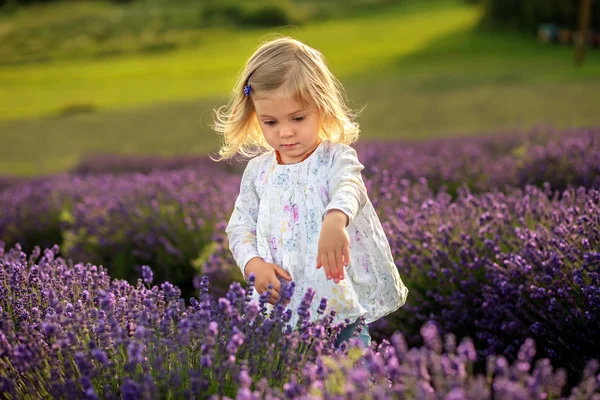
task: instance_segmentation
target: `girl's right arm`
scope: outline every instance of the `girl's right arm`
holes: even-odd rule
[[[226,229],[229,241],[229,246],[233,256],[243,275],[244,275],[246,265],[253,257],[260,257],[257,249],[256,230],[259,205],[259,199],[254,182],[255,178],[255,169],[251,160],[246,167],[242,177],[239,195],[235,203],[234,209]]]

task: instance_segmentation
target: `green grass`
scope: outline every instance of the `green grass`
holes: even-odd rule
[[[590,51],[583,69],[573,67],[573,49],[541,45],[533,38],[475,30],[480,14],[478,9],[456,1],[414,2],[349,18],[310,24],[300,28],[282,28],[275,31],[294,36],[320,49],[327,57],[334,73],[342,80],[355,108],[367,106],[360,119],[364,138],[393,138],[416,139],[446,134],[468,134],[548,123],[560,126],[599,125],[597,95],[600,91],[600,51]],[[98,60],[77,60],[0,68],[0,119],[0,134],[3,145],[0,151],[0,174],[35,175],[68,169],[88,152],[105,152],[159,154],[205,153],[216,149],[218,138],[209,128],[211,108],[223,101],[244,61],[271,30],[205,30],[207,40],[194,47],[175,51]],[[98,112],[60,117],[55,116],[60,110],[79,104],[97,107]]]
[[[0,99],[0,118],[28,117],[51,114],[73,103],[89,103],[101,108],[115,108],[150,105],[159,102],[220,96],[228,92],[234,81],[235,76],[244,62],[257,46],[258,42],[272,31],[268,30],[237,31],[212,29],[204,32],[211,39],[198,46],[173,52],[144,55],[132,55],[109,59],[68,61],[37,65],[24,65],[1,68],[0,83],[6,95]],[[400,56],[409,54],[427,45],[429,41],[475,23],[477,10],[467,7],[459,7],[432,13],[424,12],[404,15],[399,12],[315,24],[302,29],[290,28],[277,29],[278,33],[292,35],[317,47],[326,55],[335,73],[341,78],[362,74],[390,63]],[[423,29],[427,24],[433,27]]]

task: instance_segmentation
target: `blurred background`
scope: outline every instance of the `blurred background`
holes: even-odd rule
[[[600,125],[600,51],[599,47],[600,3],[589,0],[332,0],[182,0],[60,1],[0,0],[0,175],[26,177],[51,174],[76,168],[83,160],[96,154],[181,156],[206,154],[216,150],[220,139],[210,128],[213,107],[224,103],[239,70],[261,41],[275,33],[293,36],[319,49],[327,58],[334,73],[340,78],[355,109],[365,107],[360,119],[363,139],[419,139],[527,129],[541,123],[563,128]],[[586,43],[585,57],[576,66],[575,43]],[[588,34],[578,35],[583,20],[589,21]]]

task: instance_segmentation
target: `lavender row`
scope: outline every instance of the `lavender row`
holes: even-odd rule
[[[242,167],[240,163],[216,163],[208,157],[189,155],[185,155],[174,157],[139,156],[108,154],[99,154],[87,157],[81,160],[71,171],[72,174],[81,175],[114,174],[141,173],[148,174],[157,171],[175,171],[185,169],[191,169],[208,173],[212,171],[218,172],[241,172]]]
[[[420,186],[411,186],[404,180],[391,199],[380,202],[379,212],[385,219],[384,226],[398,267],[412,292],[406,307],[385,321],[391,330],[401,330],[409,338],[419,336],[416,327],[433,318],[444,331],[475,338],[482,357],[492,354],[501,354],[515,360],[520,345],[526,337],[534,338],[540,348],[540,354],[577,372],[588,359],[600,357],[600,299],[600,191],[593,189],[570,189],[563,192],[529,186],[506,193],[493,192],[476,195],[463,188],[454,200],[446,193],[433,194],[424,181]]]
[[[464,184],[468,185],[472,191],[480,192],[512,186],[524,187],[529,184],[540,186],[547,181],[555,189],[563,189],[570,185],[600,188],[600,128],[558,129],[550,127],[539,127],[531,130],[498,133],[491,135],[432,139],[420,142],[362,140],[356,146],[365,167],[365,176],[372,177],[386,171],[396,177],[415,181],[425,177],[432,189],[437,190],[444,186],[451,193]],[[188,155],[169,158],[146,156],[128,156],[104,154],[89,157],[81,161],[71,172],[76,175],[148,173],[156,171],[173,171],[183,169],[192,169],[207,174],[226,172],[239,172],[244,168],[242,163],[215,163],[208,158]],[[5,177],[0,180],[0,188],[19,183],[22,179]]]
[[[420,179],[426,179],[430,188],[438,192],[442,187],[454,195],[459,188],[466,184],[474,193],[531,185],[542,187],[544,183],[550,183],[554,189],[565,189],[568,185],[600,188],[600,128],[564,130],[554,130],[550,128],[539,128],[531,131],[479,137],[465,137],[440,139],[408,144],[396,141],[384,142],[358,142],[357,151],[365,167],[364,173],[368,178],[379,179],[386,178],[398,180],[403,178],[415,183]]]
[[[255,380],[266,379],[269,385],[278,386],[294,372],[293,367],[332,352],[331,340],[325,336],[325,328],[334,328],[334,335],[341,327],[327,327],[331,317],[323,317],[325,326],[317,327],[308,324],[306,318],[300,318],[301,329],[292,335],[291,327],[284,327],[291,315],[278,309],[277,315],[266,316],[265,297],[258,303],[248,304],[249,297],[239,284],[232,284],[227,297],[212,303],[207,295],[208,281],[206,277],[202,280],[199,300],[192,300],[186,308],[179,289],[167,282],[151,287],[154,277],[150,267],[143,267],[141,278],[135,287],[122,280],[112,280],[104,268],[88,264],[69,265],[61,258],[57,258],[58,246],[41,254],[38,247],[29,257],[17,247],[6,254],[0,249],[0,368],[0,393],[10,393],[16,397],[37,396],[56,398],[143,398],[188,397],[205,393],[235,394],[241,368]],[[311,346],[302,341],[309,334],[314,337]],[[305,300],[307,310],[312,299],[309,292]]]
[[[556,189],[563,189],[570,185],[600,188],[600,128],[560,130],[550,127],[539,127],[528,131],[499,133],[491,135],[434,139],[421,142],[379,141],[368,140],[359,142],[356,147],[360,157],[366,167],[364,172],[367,177],[374,177],[385,171],[395,177],[416,181],[424,177],[432,189],[437,190],[445,186],[450,193],[466,183],[472,191],[480,192],[512,186],[524,187],[531,184],[541,186],[547,181]],[[72,172],[79,174],[136,172],[147,173],[154,170],[166,171],[187,168],[204,171],[219,169],[231,172],[240,172],[244,166],[239,163],[214,163],[206,157],[187,156],[174,158],[140,157],[135,158],[111,155],[103,155],[82,161]]]
[[[28,252],[36,245],[48,247],[57,244],[61,245],[64,256],[74,260],[108,266],[114,277],[134,280],[140,266],[146,264],[152,265],[159,281],[169,280],[182,288],[187,295],[193,294],[193,277],[201,272],[203,261],[209,253],[215,226],[229,215],[239,186],[239,177],[215,169],[207,175],[191,169],[166,172],[155,171],[149,174],[97,175],[84,176],[67,174],[12,187],[0,192],[0,238],[10,246],[19,243]]]
[[[270,398],[379,399],[398,398],[447,399],[538,398],[600,399],[599,363],[594,361],[587,364],[574,387],[567,391],[565,370],[553,369],[548,359],[534,361],[536,350],[533,340],[526,340],[519,349],[517,361],[511,364],[502,355],[487,357],[485,374],[477,374],[473,370],[476,353],[472,341],[465,337],[459,344],[455,335],[448,334],[442,337],[434,324],[425,324],[420,331],[425,346],[410,349],[400,332],[364,351],[357,347],[359,340],[335,350],[333,343],[344,324],[331,325],[332,315],[321,315],[317,322],[310,323],[310,303],[315,300],[313,292],[308,291],[297,313],[300,317],[295,327],[290,327],[291,311],[281,306],[294,290],[293,284],[286,287],[274,312],[267,314],[265,295],[258,303],[250,301],[252,280],[247,292],[237,283],[232,284],[226,297],[211,302],[208,296],[208,278],[201,278],[201,296],[186,307],[177,288],[168,283],[152,286],[153,272],[145,266],[135,287],[124,281],[111,279],[104,268],[88,264],[70,265],[57,255],[58,247],[41,252],[37,247],[29,257],[17,247],[7,252],[0,246],[0,390],[6,398],[40,397],[84,399],[191,398],[224,398],[249,399]],[[321,300],[319,311],[326,309],[326,300]]]

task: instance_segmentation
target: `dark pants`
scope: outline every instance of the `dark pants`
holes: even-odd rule
[[[357,329],[359,325],[359,319],[353,323],[345,327],[340,333],[336,341],[335,346],[338,347],[344,342],[348,342],[352,338],[354,333]],[[370,347],[371,341],[371,337],[369,333],[368,327],[367,323],[362,325],[362,332],[358,333],[358,337],[361,341],[364,348]]]

